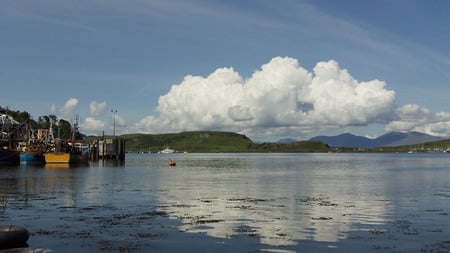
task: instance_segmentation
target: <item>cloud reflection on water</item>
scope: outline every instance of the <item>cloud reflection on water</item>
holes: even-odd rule
[[[347,232],[361,224],[372,225],[386,223],[390,211],[390,203],[384,195],[382,182],[376,183],[363,174],[372,168],[362,168],[363,172],[355,171],[360,164],[323,159],[304,159],[291,155],[278,155],[266,157],[250,158],[240,155],[235,158],[231,157],[221,158],[209,158],[189,157],[179,158],[175,171],[162,174],[164,178],[159,178],[160,185],[166,192],[158,196],[161,210],[168,212],[170,216],[181,220],[183,224],[179,229],[189,232],[203,232],[214,237],[226,238],[243,235],[259,237],[262,243],[272,245],[296,245],[298,240],[310,240],[326,242],[335,242],[347,238]]]

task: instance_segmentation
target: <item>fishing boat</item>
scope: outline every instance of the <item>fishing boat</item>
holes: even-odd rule
[[[57,163],[80,164],[87,164],[89,160],[90,152],[90,147],[86,144],[81,141],[72,141],[75,139],[78,128],[78,123],[76,122],[73,127],[72,134],[72,138],[64,141],[59,140],[55,142],[52,146],[52,151],[45,153],[45,163]],[[50,135],[54,131],[52,130],[52,124],[50,127]]]
[[[45,163],[45,157],[43,153],[39,151],[27,151],[25,152],[20,152],[20,163],[23,164],[39,165]]]
[[[89,159],[90,149],[88,145],[78,142],[76,143],[67,143],[68,147],[69,148],[64,151],[54,152],[50,152],[45,154],[45,162],[48,163],[60,163],[79,164],[88,163]]]
[[[45,163],[70,163],[70,154],[65,152],[51,152],[45,154]]]
[[[17,147],[17,143],[23,138],[22,134],[23,128],[22,124],[14,120],[11,116],[4,114],[0,114],[0,164],[5,164],[18,165],[20,162],[20,153]]]
[[[12,150],[3,146],[2,150],[1,148],[0,151],[0,164],[5,165],[5,164],[12,165],[18,165],[20,162],[20,152],[16,150]]]
[[[21,151],[20,156],[20,163],[23,164],[40,165],[45,163],[45,158],[44,153],[46,153],[49,146],[49,129],[37,129],[37,131],[29,127],[27,137],[27,141],[25,142],[19,143],[19,150]]]

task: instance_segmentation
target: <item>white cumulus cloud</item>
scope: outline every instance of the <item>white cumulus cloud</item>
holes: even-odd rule
[[[225,130],[242,132],[252,136],[263,134],[267,135],[300,134],[308,131],[374,123],[387,123],[394,118],[395,91],[387,90],[383,81],[376,80],[361,82],[355,79],[335,61],[318,62],[311,73],[302,67],[296,59],[288,57],[276,57],[245,79],[232,68],[219,68],[206,77],[187,75],[181,83],[173,85],[168,93],[160,97],[157,108],[158,115],[146,117],[138,123],[138,127],[148,132],[164,132],[190,130]]]
[[[374,80],[367,82],[359,82],[350,75],[347,70],[340,68],[337,62],[332,61],[326,62],[319,62],[314,69],[314,77],[310,86],[309,98],[305,100],[310,103],[315,107],[311,114],[313,122],[329,125],[349,126],[354,125],[365,125],[371,123],[385,123],[392,120],[395,98],[395,92],[390,90],[385,90],[385,83],[378,80]]]
[[[450,136],[450,113],[446,112],[434,112],[424,107],[422,107],[416,104],[407,104],[396,109],[397,119],[391,122],[384,127],[388,131],[400,131],[404,132],[413,131],[417,131],[428,134],[438,136]]]
[[[96,119],[92,117],[87,117],[83,123],[79,125],[83,133],[90,134],[98,134],[99,130],[103,130],[105,128],[105,124],[103,121]]]
[[[228,110],[228,114],[231,119],[235,121],[243,121],[252,120],[253,118],[248,107],[243,107],[239,105],[234,105],[236,106],[231,106]]]

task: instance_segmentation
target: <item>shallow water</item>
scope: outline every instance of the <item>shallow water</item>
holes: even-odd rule
[[[26,227],[30,232],[29,246],[49,248],[59,252],[292,252],[450,252],[450,170],[450,155],[442,154],[174,154],[168,155],[147,154],[143,155],[127,155],[125,165],[110,163],[92,163],[86,167],[59,168],[55,167],[1,167],[0,172],[0,225],[14,224]],[[167,166],[170,158],[178,162],[176,167]]]

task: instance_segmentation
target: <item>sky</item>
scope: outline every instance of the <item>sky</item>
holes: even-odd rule
[[[416,131],[443,137],[450,137],[450,109],[448,101],[450,93],[450,35],[448,31],[450,2],[445,0],[358,0],[279,0],[220,1],[216,0],[39,0],[0,0],[0,106],[19,111],[27,111],[36,119],[40,116],[52,114],[72,122],[78,117],[81,132],[90,135],[140,133],[152,134],[199,130],[230,131],[244,134],[256,141],[273,141],[283,138],[308,139],[314,136],[350,133],[373,138],[392,131]]]

